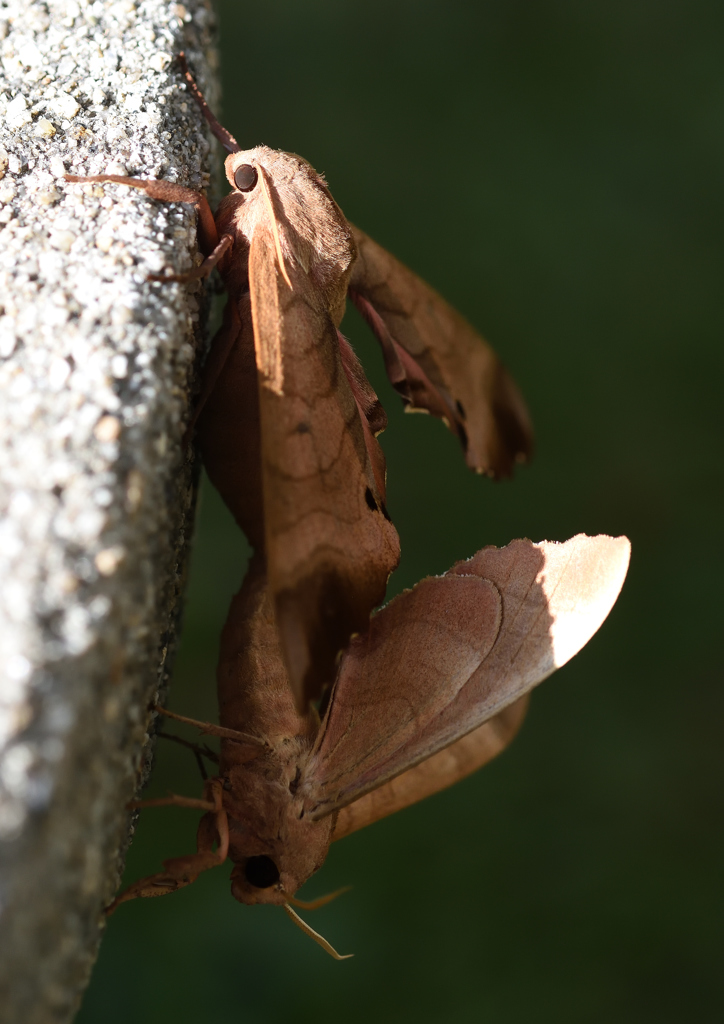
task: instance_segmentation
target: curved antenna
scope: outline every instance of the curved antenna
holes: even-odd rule
[[[304,901],[292,896],[287,897],[289,903],[302,909],[309,910],[314,910],[326,905],[331,902],[339,896],[351,890],[352,886],[346,886],[311,901]]]
[[[229,153],[241,152],[241,148],[231,133],[220,124],[211,111],[202,93],[190,72],[187,65],[184,52],[179,52],[178,61],[188,85],[195,99],[215,136]]]
[[[288,903],[284,903],[283,907],[294,923],[307,935],[317,943],[330,955],[337,960],[343,960],[351,957],[355,954],[340,955],[331,945],[331,944],[299,917]]]

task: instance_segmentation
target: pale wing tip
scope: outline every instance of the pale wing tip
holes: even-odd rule
[[[538,578],[548,601],[548,609],[552,619],[550,631],[555,667],[560,667],[581,650],[601,626],[615,604],[623,585],[629,565],[631,546],[627,537],[593,536],[579,534],[564,543],[544,542],[538,545],[546,559]]]

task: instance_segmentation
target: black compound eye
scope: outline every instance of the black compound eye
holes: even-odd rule
[[[256,185],[258,178],[257,168],[250,164],[242,164],[236,170],[234,176],[234,181],[236,186],[240,191],[247,192],[252,190]]]
[[[275,884],[279,881],[280,875],[278,868],[272,859],[265,855],[260,855],[249,858],[244,866],[244,871],[246,879],[252,886],[263,889],[268,888]]]

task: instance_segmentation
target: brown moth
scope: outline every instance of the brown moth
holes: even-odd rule
[[[531,455],[532,436],[526,408],[511,378],[489,346],[438,294],[346,220],[320,175],[301,157],[260,146],[245,152],[212,115],[181,57],[187,83],[215,134],[229,152],[224,168],[233,191],[222,200],[214,217],[205,196],[174,184],[110,175],[66,176],[69,181],[119,182],[142,190],[153,199],[194,203],[199,215],[199,245],[207,257],[197,271],[174,278],[186,281],[206,275],[217,265],[229,294],[222,327],[212,344],[197,414],[200,447],[208,474],[256,549],[264,553],[284,659],[300,711],[334,680],[336,658],[353,633],[366,630],[371,610],[383,600],[388,579],[399,560],[399,540],[385,505],[385,461],[375,435],[386,426],[386,416],[347,340],[338,331],[348,293],[359,307],[381,343],[389,376],[406,403],[442,418],[461,440],[470,467],[497,477],[510,475],[514,463]],[[263,494],[263,522],[250,522],[244,496],[250,491]],[[240,449],[257,436],[259,457],[240,472]]]
[[[336,958],[335,950],[297,916],[290,906],[315,907],[294,898],[298,889],[323,863],[330,843],[447,786],[482,766],[507,745],[521,723],[530,690],[575,655],[601,625],[617,598],[627,571],[630,547],[626,538],[576,536],[564,544],[515,541],[501,549],[488,546],[441,577],[427,578],[374,614],[368,630],[354,638],[343,655],[323,720],[312,708],[299,713],[289,684],[262,557],[257,555],[232,605],[222,636],[218,675],[220,726],[181,719],[221,738],[217,777],[206,781],[205,801],[174,797],[137,803],[137,807],[173,803],[207,810],[199,825],[197,854],[164,860],[164,871],[134,883],[113,903],[168,893],[193,882],[203,870],[232,859],[232,895],[244,904],[281,904],[302,928]]]
[[[233,862],[232,893],[240,902],[279,904],[334,957],[333,948],[298,918],[291,906],[307,906],[294,893],[322,865],[331,842],[449,785],[487,762],[508,744],[523,718],[529,691],[574,655],[598,629],[615,601],[626,573],[630,548],[625,538],[577,536],[563,545],[516,540],[503,549],[485,548],[441,577],[428,578],[372,616],[399,556],[399,543],[385,506],[385,463],[376,438],[387,419],[339,325],[348,293],[379,339],[390,379],[408,405],[437,415],[458,435],[471,468],[502,477],[531,452],[530,420],[515,385],[485,341],[427,285],[345,220],[321,177],[301,158],[262,147],[243,152],[212,116],[187,71],[187,81],[216,134],[230,152],[225,169],[232,188],[214,217],[204,197],[174,184],[104,175],[69,180],[117,181],[143,190],[154,199],[194,203],[199,212],[199,239],[207,259],[185,281],[219,267],[229,293],[223,326],[211,346],[196,421],[207,471],[257,551],[223,630],[218,671],[220,725],[188,722],[221,739],[220,755],[189,743],[197,754],[218,762],[218,774],[206,780],[203,800],[173,796],[135,806],[173,804],[204,809],[197,836],[197,853],[164,861],[164,871],[135,883],[113,902],[174,892],[228,857]]]

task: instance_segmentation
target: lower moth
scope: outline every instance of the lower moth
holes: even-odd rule
[[[133,884],[113,902],[168,893],[193,882],[202,871],[231,859],[233,896],[244,903],[279,904],[334,957],[339,954],[295,914],[296,891],[322,865],[331,842],[452,783],[492,759],[516,734],[530,690],[578,652],[603,622],[622,587],[630,553],[627,538],[577,536],[563,544],[514,541],[503,549],[485,548],[439,577],[429,577],[373,614],[399,557],[399,541],[385,504],[385,462],[376,437],[386,424],[385,414],[340,326],[348,294],[380,341],[390,380],[408,406],[438,415],[458,437],[470,467],[499,478],[531,454],[532,436],[524,401],[497,357],[467,322],[426,284],[345,219],[321,176],[299,157],[262,147],[244,151],[214,118],[182,61],[186,83],[227,151],[226,172],[232,190],[213,215],[204,196],[172,183],[106,175],[67,179],[130,185],[161,201],[194,203],[199,213],[199,241],[206,258],[195,272],[155,279],[191,280],[219,268],[229,294],[222,328],[212,344],[194,422],[208,473],[257,552],[223,629],[218,673],[220,724],[192,723],[221,740],[217,774],[206,779],[203,799],[174,796],[145,804],[173,803],[202,809],[196,853],[165,860],[163,871]]]

